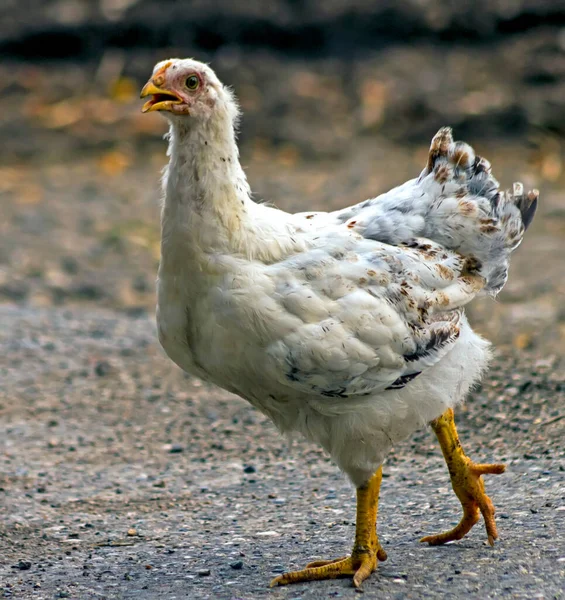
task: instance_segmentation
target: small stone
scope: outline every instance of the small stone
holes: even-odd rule
[[[230,562],[230,567],[235,570],[241,570],[243,567],[243,561],[239,560],[231,563]]]
[[[19,560],[17,565],[16,566],[17,569],[22,570],[28,570],[31,568],[32,564],[30,561],[20,560]]]
[[[142,306],[131,306],[125,308],[124,311],[127,316],[133,319],[137,319],[145,317],[148,311]]]
[[[64,256],[61,260],[61,267],[65,273],[73,275],[77,273],[79,269],[79,265],[77,261],[74,257],[68,256]]]
[[[29,294],[29,285],[24,282],[16,282],[14,281],[0,286],[0,296],[3,296],[11,300],[16,302],[25,300]]]
[[[97,376],[102,377],[103,377],[109,374],[111,370],[111,368],[110,364],[106,361],[99,361],[95,367],[94,371]]]
[[[245,472],[243,473],[249,474],[254,473],[256,472],[256,468],[252,465],[246,465],[243,470]]]
[[[137,536],[138,534],[137,530],[134,528],[129,528],[127,532],[127,536],[134,537],[132,536]]]
[[[88,284],[80,284],[72,288],[71,294],[77,298],[85,300],[100,300],[104,298],[106,294],[104,289],[102,287],[95,284]]]
[[[138,292],[143,293],[150,291],[150,287],[144,274],[140,274],[135,277],[132,282],[132,286],[134,290]]]
[[[169,453],[181,453],[184,451],[184,447],[182,445],[178,444],[172,444],[169,450]]]
[[[210,569],[202,569],[197,572],[197,575],[201,577],[210,576],[211,572]]]

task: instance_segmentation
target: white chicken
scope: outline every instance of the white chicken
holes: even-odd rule
[[[462,308],[479,294],[497,294],[506,281],[510,253],[518,246],[536,210],[538,191],[524,194],[522,184],[514,184],[512,193],[500,191],[487,162],[462,142],[453,143],[450,128],[441,128],[432,141],[428,162],[420,176],[378,197],[340,211],[291,214],[251,200],[249,186],[239,161],[235,135],[239,111],[233,95],[207,65],[188,58],[159,62],[140,96],[150,96],[142,111],[163,111],[169,122],[169,163],[163,178],[162,238],[158,285],[158,337],[167,354],[180,368],[242,397],[270,418],[282,433],[298,432],[323,447],[358,489],[356,534],[351,556],[308,564],[305,569],[276,576],[271,585],[352,575],[356,587],[387,557],[377,538],[376,520],[383,461],[392,445],[429,422],[437,435],[464,515],[452,531],[422,539],[434,545],[462,538],[483,515],[490,545],[497,537],[493,505],[484,490],[482,474],[503,472],[505,466],[474,464],[462,451],[454,424],[452,407],[461,402],[487,366],[490,345],[471,330]]]

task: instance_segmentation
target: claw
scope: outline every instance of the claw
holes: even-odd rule
[[[463,538],[479,520],[482,513],[484,519],[488,542],[492,547],[498,535],[494,517],[495,511],[494,505],[486,493],[482,476],[486,474],[502,474],[505,470],[505,464],[476,464],[466,456],[461,446],[455,425],[453,409],[449,408],[442,416],[430,423],[440,443],[450,475],[453,489],[460,501],[463,508],[463,515],[459,523],[452,529],[444,533],[424,537],[419,541],[434,545],[440,545]]]
[[[484,490],[484,484],[482,480],[482,474],[502,474],[505,470],[505,465],[499,464],[476,464],[469,461],[464,468],[468,473],[459,472],[458,480],[453,483],[454,490],[459,498],[463,507],[463,516],[458,524],[452,529],[444,533],[422,537],[420,542],[432,545],[441,545],[453,541],[462,539],[480,519],[480,513],[483,516],[489,545],[494,547],[494,542],[498,537],[496,524],[494,516],[495,510],[493,503]]]
[[[337,559],[329,560],[321,560],[313,561],[309,563],[306,565],[306,569],[308,569],[325,566],[326,565],[336,563],[344,560],[348,558],[348,556],[344,556]]]
[[[315,561],[311,563],[303,570],[285,573],[274,578],[270,583],[270,587],[280,586],[293,583],[327,579],[332,579],[349,576],[353,576],[353,583],[354,587],[359,588],[363,581],[365,581],[377,567],[378,560],[376,554],[371,552],[365,554],[327,561]]]
[[[293,583],[336,578],[348,576],[353,576],[353,584],[357,589],[362,583],[376,569],[378,562],[386,560],[387,556],[385,551],[380,545],[376,531],[376,521],[378,509],[378,499],[382,476],[382,466],[366,483],[357,489],[357,513],[355,541],[351,555],[331,560],[317,560],[311,562],[302,570],[285,573],[274,578],[270,583],[270,587]]]
[[[471,463],[470,468],[473,473],[479,476],[486,474],[500,474],[506,471],[506,466],[503,464],[477,464]]]

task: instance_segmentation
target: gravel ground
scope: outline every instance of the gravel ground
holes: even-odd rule
[[[355,597],[350,581],[319,582],[269,590],[267,583],[279,572],[302,565],[311,558],[340,556],[349,550],[354,530],[354,490],[319,450],[300,441],[286,442],[267,421],[239,399],[192,379],[170,364],[156,343],[152,318],[135,318],[114,311],[57,308],[31,309],[4,306],[0,311],[1,374],[0,591],[5,598],[128,598],[301,599]],[[490,378],[459,412],[460,433],[469,454],[478,460],[506,462],[508,473],[488,480],[488,490],[497,505],[500,540],[491,550],[479,525],[465,541],[434,549],[417,543],[420,536],[453,526],[460,514],[435,440],[429,431],[420,432],[394,450],[386,463],[378,528],[389,558],[363,587],[367,598],[562,598],[565,573],[565,473],[563,364],[555,357],[513,352],[496,357]]]

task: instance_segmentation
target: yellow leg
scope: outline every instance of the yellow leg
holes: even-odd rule
[[[376,569],[378,562],[386,560],[386,553],[379,544],[376,528],[379,495],[382,478],[382,468],[381,466],[368,482],[363,486],[357,489],[357,509],[355,541],[351,556],[325,561],[315,561],[308,564],[304,570],[285,573],[271,580],[271,587],[292,583],[336,578],[346,576],[352,576],[354,586],[359,587],[364,580]]]
[[[482,475],[487,474],[499,474],[505,472],[505,464],[476,464],[466,456],[461,446],[455,425],[453,409],[448,409],[444,414],[430,424],[438,439],[450,474],[452,486],[463,507],[463,515],[459,524],[449,531],[440,534],[424,537],[420,541],[435,545],[440,545],[450,541],[462,539],[479,520],[482,512],[485,523],[489,544],[493,546],[498,536],[494,516],[495,510],[491,499],[486,495]]]

